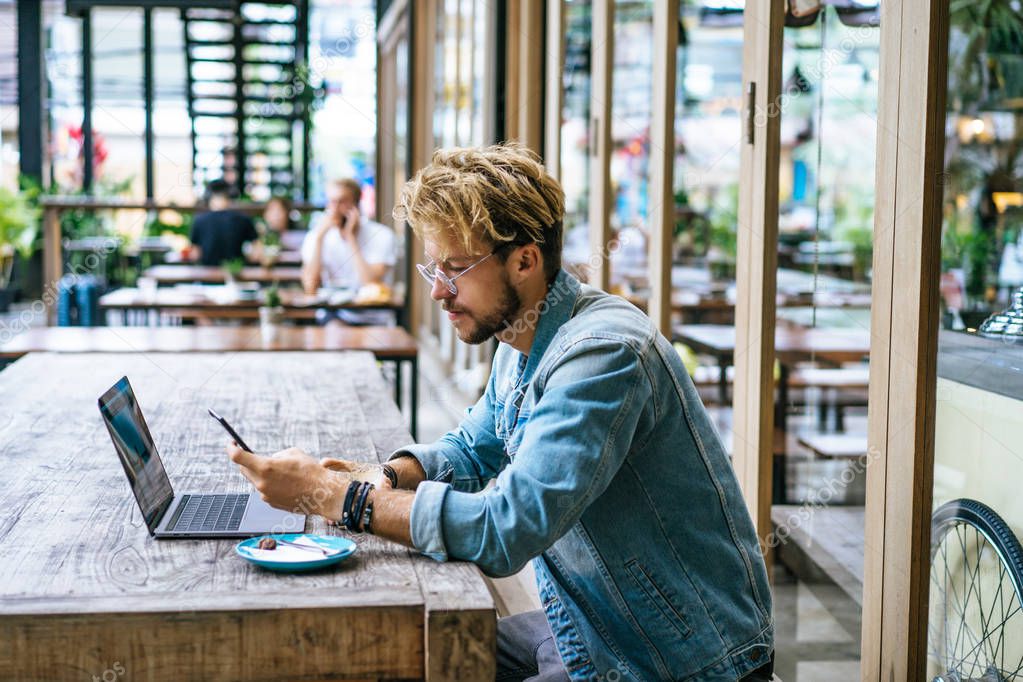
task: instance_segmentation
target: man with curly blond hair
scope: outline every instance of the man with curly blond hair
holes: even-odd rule
[[[414,548],[437,560],[470,560],[489,576],[509,576],[532,560],[543,609],[503,618],[498,622],[497,679],[565,680],[630,679],[770,680],[773,667],[773,625],[769,584],[757,537],[728,458],[675,350],[643,313],[625,301],[584,285],[561,269],[563,191],[534,154],[513,143],[491,147],[440,151],[404,188],[395,215],[406,220],[423,240],[427,263],[418,267],[460,338],[469,344],[500,340],[486,391],[458,427],[434,443],[408,446],[394,453],[383,467],[333,459],[317,460],[293,448],[268,460],[229,446],[230,455],[273,506],[321,514],[355,531],[368,531]]]

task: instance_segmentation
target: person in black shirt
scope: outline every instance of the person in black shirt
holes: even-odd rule
[[[230,187],[224,180],[214,180],[209,183],[206,193],[207,201],[210,211],[196,217],[192,226],[191,241],[199,250],[197,259],[202,265],[220,266],[224,261],[243,257],[243,243],[258,239],[258,235],[253,222],[249,217],[227,208],[230,203]]]

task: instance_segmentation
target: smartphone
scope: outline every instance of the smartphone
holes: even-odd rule
[[[248,447],[244,441],[227,421],[212,409],[208,407],[208,412],[212,418],[221,424],[221,425],[241,448],[246,451],[252,453],[252,449]]]

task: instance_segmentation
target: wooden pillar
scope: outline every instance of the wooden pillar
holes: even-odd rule
[[[56,320],[57,287],[63,272],[61,230],[58,209],[51,207],[45,207],[43,214],[44,248],[43,253],[43,277],[42,298],[47,308],[47,324],[52,326]]]
[[[610,288],[610,272],[609,249],[611,240],[610,217],[612,202],[610,183],[611,107],[614,36],[613,32],[614,0],[592,0],[590,131],[590,180],[589,233],[590,253],[589,284],[606,291]]]
[[[767,548],[771,527],[774,383],[773,373],[776,296],[779,155],[780,151],[780,110],[782,43],[785,9],[783,0],[747,4],[744,14],[743,77],[743,124],[740,160],[740,190],[737,235],[737,300],[735,314],[736,339],[735,354],[733,463],[762,545]]]
[[[948,41],[948,1],[906,0],[882,6],[872,301],[865,546],[861,680],[922,679],[925,673],[930,559],[930,520],[932,511],[937,345],[940,311],[939,296],[942,181]]]
[[[561,138],[561,122],[563,103],[563,91],[562,78],[564,66],[564,0],[547,0],[546,37],[546,62],[544,66],[546,83],[544,129],[544,159],[547,172],[553,177],[560,180]]]
[[[675,118],[676,60],[678,37],[678,2],[660,2],[655,4],[653,23],[654,46],[653,65],[653,91],[650,156],[649,228],[650,240],[649,253],[651,296],[647,313],[666,337],[671,338],[671,277],[674,216],[673,179],[675,136],[674,131]]]
[[[409,140],[410,178],[429,162],[434,149],[433,126],[434,98],[434,64],[436,49],[437,0],[423,0],[409,3],[410,21],[410,70],[409,95],[410,103]],[[433,306],[425,281],[416,274],[410,276],[406,295],[411,303],[408,317],[410,330],[415,336],[420,336],[420,330]],[[407,256],[411,263],[423,253],[424,247],[421,239],[411,232]]]

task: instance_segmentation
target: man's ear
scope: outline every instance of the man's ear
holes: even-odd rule
[[[536,244],[527,244],[519,250],[518,254],[514,257],[513,262],[514,273],[520,277],[520,279],[524,279],[536,270],[542,267],[541,256],[540,251]]]

